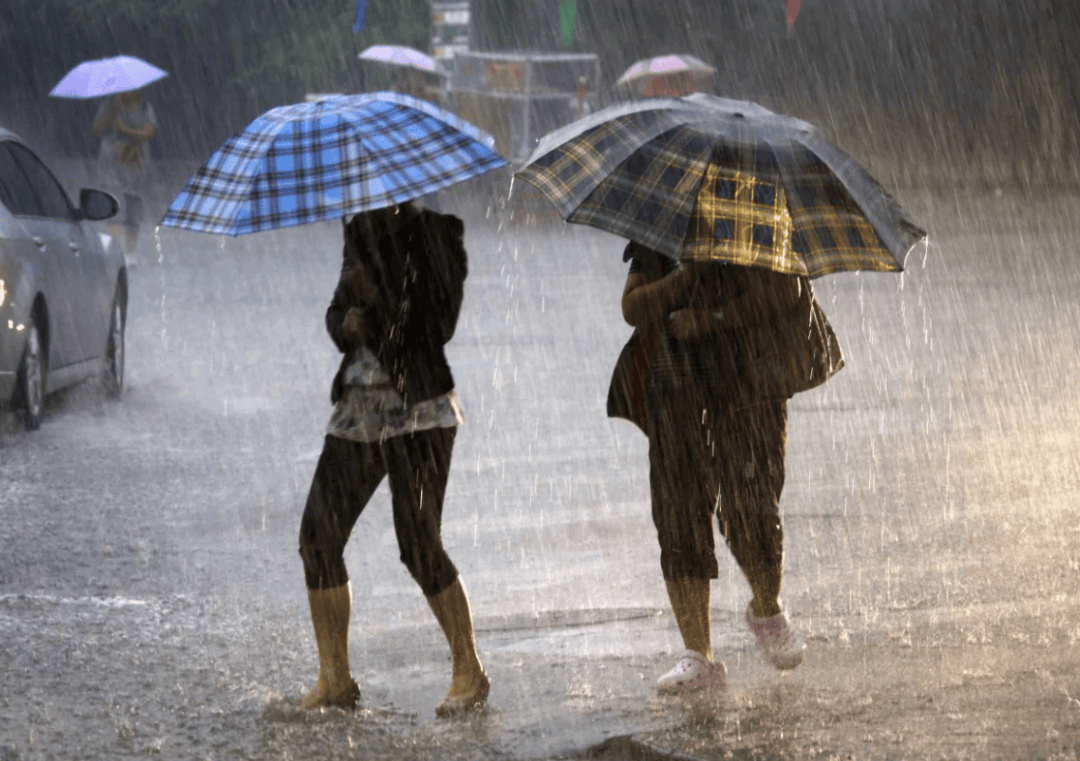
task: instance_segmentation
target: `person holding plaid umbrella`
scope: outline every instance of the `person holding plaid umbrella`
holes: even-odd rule
[[[351,675],[348,658],[348,630],[352,593],[342,554],[354,525],[384,477],[389,479],[394,524],[401,559],[422,590],[450,645],[453,665],[452,685],[435,712],[442,717],[471,709],[485,702],[491,683],[477,655],[472,618],[465,588],[441,541],[441,514],[457,426],[465,421],[443,347],[454,334],[468,268],[461,220],[404,203],[355,215],[344,227],[345,245],[340,279],[326,314],[326,328],[343,356],[330,396],[335,405],[307,499],[300,530],[300,548],[320,659],[318,683],[302,700],[304,707],[354,706],[361,693]]]
[[[461,713],[485,703],[491,683],[477,655],[472,617],[465,589],[441,541],[441,516],[456,429],[465,420],[444,348],[455,332],[468,267],[461,219],[417,207],[413,200],[506,165],[491,136],[439,107],[405,95],[384,92],[326,98],[272,109],[227,140],[187,182],[164,216],[161,224],[207,233],[241,235],[331,219],[346,219],[341,275],[325,318],[329,335],[343,355],[331,392],[333,409],[300,524],[299,548],[319,659],[317,683],[300,701],[305,708],[356,707],[362,694],[349,666],[349,629],[353,593],[343,556],[351,531],[381,482],[388,478],[400,558],[422,590],[451,648],[453,674],[449,692],[435,710],[441,716]]]
[[[632,263],[621,300],[624,317],[636,330],[619,357],[609,390],[608,415],[630,419],[648,434],[652,512],[661,549],[661,567],[686,651],[657,684],[661,691],[683,691],[723,685],[726,669],[712,658],[709,615],[711,579],[718,576],[712,525],[714,515],[753,593],[745,617],[770,662],[779,669],[793,668],[803,661],[804,642],[791,627],[780,603],[783,548],[779,503],[783,482],[788,398],[825,382],[844,365],[839,344],[812,292],[810,279],[840,271],[901,272],[907,252],[926,235],[863,168],[804,121],[773,113],[756,104],[699,94],[675,98],[656,98],[612,106],[545,135],[517,176],[540,188],[567,221],[593,226],[630,240],[623,257]]]
[[[652,514],[661,550],[661,567],[685,651],[673,669],[658,679],[660,691],[686,691],[723,685],[726,674],[724,663],[712,659],[710,616],[711,579],[718,577],[712,523],[714,515],[731,551],[747,579],[753,595],[747,618],[773,666],[787,670],[802,663],[804,642],[789,626],[779,603],[784,549],[779,503],[784,481],[787,399],[782,393],[767,393],[755,387],[743,365],[757,350],[762,327],[796,319],[797,307],[808,295],[809,282],[770,271],[710,262],[682,263],[632,241],[625,250],[631,267],[621,301],[625,320],[644,334],[650,345],[641,422],[648,437]],[[620,392],[614,383],[609,397]]]

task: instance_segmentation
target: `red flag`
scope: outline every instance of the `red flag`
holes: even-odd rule
[[[787,23],[789,27],[794,25],[801,4],[801,0],[788,0],[787,4],[786,17]]]

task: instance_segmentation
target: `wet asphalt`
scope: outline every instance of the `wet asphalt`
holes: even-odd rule
[[[338,359],[321,323],[337,275],[339,229],[333,224],[232,240],[167,231],[145,236],[132,259],[127,390],[115,405],[91,382],[51,398],[42,430],[25,434],[12,414],[0,416],[0,759],[163,757],[181,759],[669,758],[1070,759],[1080,756],[1080,555],[1078,548],[1078,325],[1077,198],[1052,194],[909,192],[899,198],[930,231],[929,245],[912,252],[905,275],[840,275],[815,284],[845,350],[848,366],[833,382],[790,403],[784,604],[808,641],[807,661],[788,674],[768,668],[741,619],[749,592],[725,551],[712,596],[714,652],[728,664],[729,686],[708,696],[661,697],[654,684],[682,649],[666,600],[649,513],[645,440],[630,424],[603,417],[609,371],[629,331],[618,314],[622,241],[598,232],[464,204],[470,261],[465,308],[449,355],[469,420],[458,436],[445,516],[445,540],[471,594],[481,655],[494,682],[488,708],[467,720],[437,721],[432,710],[449,683],[448,652],[422,598],[396,557],[385,489],[366,512],[346,554],[356,593],[350,659],[365,692],[359,711],[304,713],[297,704],[317,665],[294,536],[329,410],[328,389]]]

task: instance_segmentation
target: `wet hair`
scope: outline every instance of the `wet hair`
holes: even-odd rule
[[[359,303],[373,305],[385,290],[386,282],[399,282],[401,262],[396,257],[385,258],[379,252],[385,246],[384,241],[392,237],[403,227],[420,214],[421,208],[412,201],[359,213],[347,221],[343,218],[344,230],[342,281],[348,284]]]
[[[394,232],[404,224],[417,216],[420,212],[420,207],[412,201],[405,202],[355,214],[348,222],[343,218],[344,227],[345,249],[344,255],[348,256],[350,243],[357,244],[363,240],[372,248],[378,240]]]

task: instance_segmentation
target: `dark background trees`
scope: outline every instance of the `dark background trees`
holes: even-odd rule
[[[40,140],[47,140],[61,152],[92,153],[95,148],[87,127],[97,104],[48,98],[47,93],[68,70],[83,60],[125,53],[143,58],[169,71],[171,76],[147,90],[161,123],[159,153],[170,157],[204,154],[259,113],[275,105],[302,100],[306,92],[348,92],[362,89],[357,53],[371,43],[390,42],[426,47],[428,10],[426,0],[388,2],[371,1],[363,34],[351,34],[354,10],[350,0],[148,0],[6,0],[0,12],[0,69],[8,73],[0,85],[0,123],[16,126]]]
[[[751,99],[813,121],[862,155],[885,155],[895,162],[942,159],[989,172],[989,161],[1009,175],[1030,172],[1053,179],[1075,175],[1074,158],[1080,146],[1080,86],[1077,76],[1080,5],[1072,0],[969,0],[960,4],[931,0],[804,0],[793,31],[784,23],[784,0],[577,0],[578,20],[572,49],[600,54],[606,87],[635,59],[665,52],[690,52],[718,66],[717,93]],[[0,120],[57,154],[92,155],[94,147],[87,128],[95,104],[47,98],[47,93],[66,71],[82,60],[125,52],[142,57],[171,72],[148,92],[161,121],[158,155],[179,158],[202,157],[256,115],[274,105],[301,100],[306,92],[352,92],[367,89],[356,53],[371,44],[388,43],[428,48],[428,0],[369,0],[367,26],[358,36],[351,33],[353,3],[348,0],[62,0],[6,0],[0,12]],[[561,50],[558,0],[473,0],[475,49]]]

